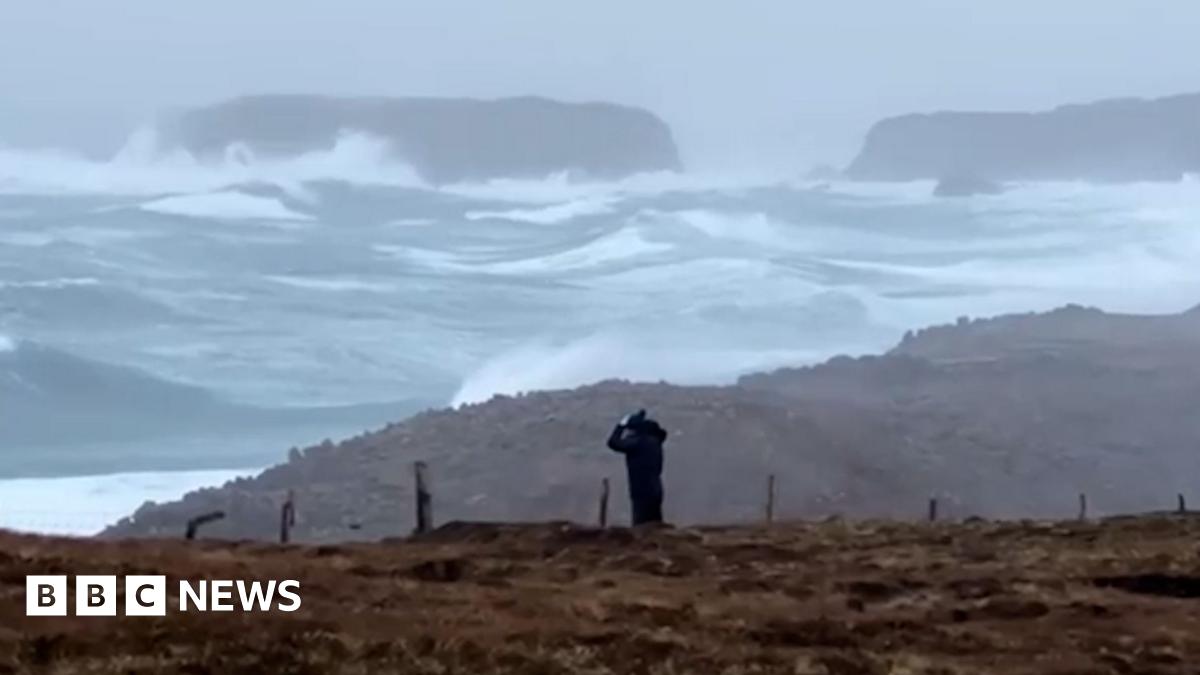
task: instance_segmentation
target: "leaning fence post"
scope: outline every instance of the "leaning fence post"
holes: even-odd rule
[[[931,497],[929,501],[928,514],[928,518],[929,522],[935,522],[938,517],[938,501],[936,497]]]
[[[187,526],[185,536],[186,540],[193,540],[197,533],[199,527],[207,523],[222,519],[226,516],[223,511],[214,511],[194,517],[187,522]]]
[[[606,528],[608,520],[608,508],[610,488],[609,478],[604,478],[602,481],[602,487],[599,505],[599,524],[601,528]]]
[[[294,491],[289,490],[287,497],[281,508],[280,529],[280,543],[285,544],[289,543],[290,539],[290,529],[295,523]]]
[[[775,474],[770,474],[768,478],[767,487],[767,495],[765,513],[766,523],[769,524],[773,523],[774,518],[775,496]]]
[[[426,463],[418,460],[414,465],[414,471],[416,487],[416,533],[426,533],[432,528],[431,495],[428,489],[426,473]]]
[[[1187,511],[1186,501],[1184,495],[1181,493],[1177,495],[1178,503],[1178,512],[1181,514],[1186,513]]]
[[[1087,509],[1088,507],[1086,494],[1080,492],[1079,497],[1079,512],[1078,519],[1082,521],[1087,519]]]

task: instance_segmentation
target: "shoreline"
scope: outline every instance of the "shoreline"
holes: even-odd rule
[[[115,521],[129,514],[147,501],[163,502],[178,499],[189,492],[208,487],[217,488],[238,477],[256,475],[264,469],[235,469],[125,472],[39,478],[0,478],[0,499],[5,504],[0,509],[0,529],[39,535],[93,536]]]

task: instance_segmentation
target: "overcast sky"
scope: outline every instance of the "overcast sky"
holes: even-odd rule
[[[9,105],[147,113],[164,106],[209,101],[236,94],[260,92],[480,96],[538,94],[567,99],[602,99],[647,106],[669,120],[692,163],[803,167],[819,161],[845,162],[872,121],[886,115],[930,109],[1024,109],[1122,95],[1152,96],[1200,90],[1200,0],[695,0],[427,0],[0,0],[0,92]]]

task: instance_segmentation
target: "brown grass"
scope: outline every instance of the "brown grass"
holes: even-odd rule
[[[563,525],[451,525],[418,541],[309,547],[203,541],[84,541],[0,534],[0,672],[93,673],[160,672],[213,673],[644,673],[648,674],[853,673],[1196,673],[1200,647],[1200,518],[1146,517],[1091,523],[985,523],[922,525],[866,522],[781,525],[777,527],[600,531]],[[173,578],[300,579],[303,608],[293,614],[170,614],[164,618],[24,617],[25,574],[88,574],[166,573]]]

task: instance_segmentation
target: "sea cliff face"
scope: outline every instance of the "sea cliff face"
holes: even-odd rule
[[[179,146],[198,156],[217,155],[237,143],[260,155],[285,156],[332,148],[341,133],[362,132],[387,142],[392,155],[411,164],[421,177],[435,184],[503,178],[537,178],[564,172],[599,179],[618,178],[641,172],[680,170],[681,162],[668,125],[648,111],[606,103],[565,103],[534,97],[489,100],[414,98],[341,98],[301,95],[273,95],[244,97],[175,114],[161,124],[160,134],[168,145]]]
[[[1117,99],[1082,105],[1070,105],[1039,113],[951,112],[906,115],[882,120],[870,130],[860,153],[846,171],[853,179],[889,181],[935,179],[967,175],[995,181],[1085,180],[1098,182],[1173,181],[1190,172],[1200,172],[1200,93],[1151,100]]]

